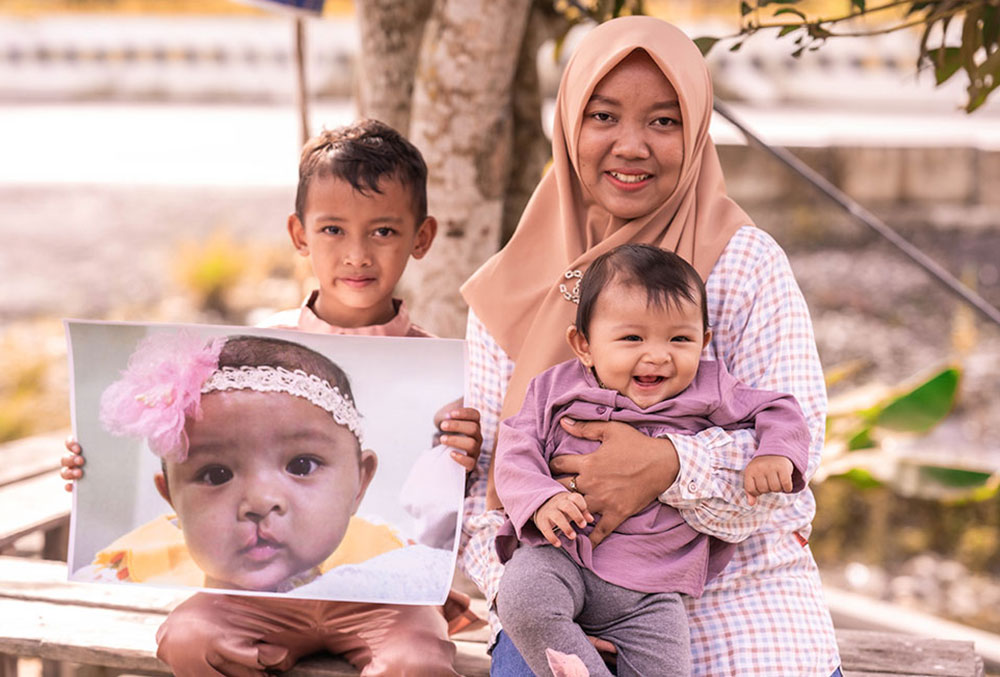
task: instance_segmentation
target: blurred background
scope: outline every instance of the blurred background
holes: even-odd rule
[[[297,306],[310,285],[309,272],[287,241],[284,223],[293,203],[302,133],[296,83],[296,16],[302,22],[308,128],[313,132],[346,123],[357,117],[361,42],[356,6],[348,0],[328,0],[320,15],[307,17],[227,0],[0,0],[0,442],[69,428],[68,380],[61,318],[249,324],[275,310]],[[997,497],[1000,440],[1000,332],[899,253],[717,117],[712,128],[732,196],[785,247],[810,307],[833,402],[828,461],[814,485],[819,506],[811,545],[820,563],[838,624],[889,623],[899,608],[1000,634],[1000,501]],[[965,84],[956,76],[937,88],[932,69],[917,70],[919,29],[853,39],[837,39],[795,58],[791,40],[759,33],[731,52],[732,40],[708,53],[718,97],[767,142],[787,147],[994,304],[1000,304],[1000,96],[967,114]],[[740,9],[734,1],[646,0],[644,10],[681,26],[691,37],[732,35],[740,29]],[[579,23],[559,42],[542,40],[536,61],[542,128],[547,128],[561,66],[588,24]],[[446,335],[460,335],[453,325],[415,312],[418,321]],[[812,12],[840,12],[848,1],[808,2]],[[571,12],[574,3],[542,3],[557,14]],[[859,598],[893,606],[862,608]],[[404,294],[420,295],[420,285],[411,281]]]

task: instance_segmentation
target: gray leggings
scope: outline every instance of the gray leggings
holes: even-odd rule
[[[636,592],[607,582],[574,562],[561,549],[546,545],[537,547],[521,546],[505,566],[497,597],[497,610],[503,628],[534,673],[540,676],[551,675],[545,654],[546,647],[580,656],[593,677],[613,675],[587,639],[587,635],[607,640],[617,647],[617,676],[622,677],[688,676],[691,672],[690,641],[686,613],[679,594]]]

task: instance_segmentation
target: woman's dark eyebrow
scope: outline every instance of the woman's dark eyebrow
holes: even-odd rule
[[[599,103],[607,105],[620,106],[621,102],[616,99],[598,94],[592,94],[588,102],[588,106],[595,103]],[[672,99],[655,103],[650,109],[656,110],[669,109],[680,111],[679,100]]]

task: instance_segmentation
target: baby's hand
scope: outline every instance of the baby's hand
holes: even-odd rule
[[[748,502],[751,506],[756,504],[758,496],[768,493],[791,492],[793,488],[792,475],[794,468],[790,460],[784,456],[772,455],[761,455],[752,459],[748,464],[745,470],[744,486],[748,497]]]
[[[73,488],[73,483],[83,477],[83,472],[82,467],[85,462],[82,453],[82,449],[76,439],[71,436],[66,439],[65,446],[68,452],[61,457],[61,466],[60,475],[62,479],[67,480],[65,487],[66,491],[72,492]]]
[[[475,468],[481,450],[482,440],[480,425],[480,415],[477,409],[462,406],[462,400],[459,399],[441,408],[435,415],[435,424],[440,433],[437,437],[437,442],[452,448],[450,456],[468,472]]]
[[[575,492],[563,491],[548,499],[536,512],[533,519],[537,527],[544,537],[555,547],[562,547],[557,532],[562,532],[568,539],[572,540],[576,538],[576,532],[571,523],[581,528],[594,521],[593,516],[587,508],[586,501],[583,495]]]

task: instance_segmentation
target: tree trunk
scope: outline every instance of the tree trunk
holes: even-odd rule
[[[411,104],[417,60],[423,34],[423,28],[430,14],[435,0],[359,0],[355,5],[361,40],[357,74],[357,100],[361,115],[383,121],[408,137]]]
[[[535,2],[532,7],[523,38],[513,85],[512,101],[513,121],[513,147],[516,151],[517,162],[511,162],[503,213],[500,245],[504,244],[512,236],[527,203],[540,180],[551,155],[551,145],[543,129],[541,115],[543,100],[538,68],[538,54],[543,43],[555,34],[559,25],[566,20],[545,3]]]
[[[417,68],[408,138],[423,152],[429,168],[428,187],[430,210],[439,220],[438,237],[426,258],[409,266],[402,285],[417,321],[438,335],[456,337],[464,335],[465,306],[458,293],[459,286],[497,249],[509,172],[512,132],[511,90],[531,0],[438,0],[425,28]]]

